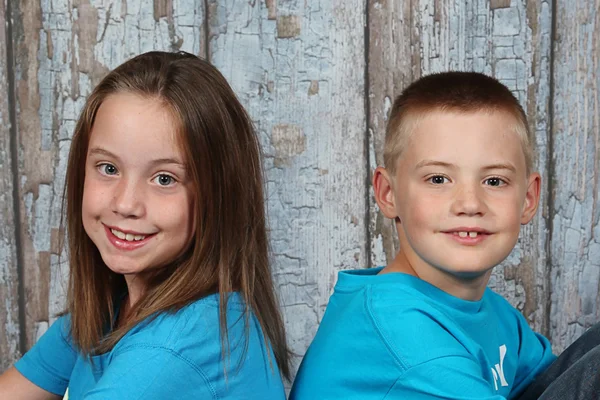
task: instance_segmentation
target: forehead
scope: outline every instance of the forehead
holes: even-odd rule
[[[517,132],[518,120],[508,112],[498,111],[460,112],[448,111],[433,111],[425,114],[414,121],[401,156],[401,162],[406,160],[417,163],[426,158],[439,158],[449,162],[459,163],[483,163],[489,161],[510,161],[517,166],[525,168],[525,158],[522,140]]]
[[[154,157],[167,155],[171,157],[180,154],[179,138],[176,121],[170,109],[161,100],[154,98],[146,98],[132,93],[118,93],[107,96],[98,109],[93,125],[89,142],[89,148],[96,146],[109,147],[110,152],[117,152],[128,154],[145,155]]]

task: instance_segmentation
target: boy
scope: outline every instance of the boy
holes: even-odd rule
[[[507,257],[517,242],[521,225],[530,223],[539,205],[541,176],[533,170],[533,145],[524,111],[510,91],[495,79],[472,72],[448,72],[424,77],[410,85],[394,102],[386,132],[384,159],[385,168],[377,168],[372,179],[376,200],[384,216],[395,220],[401,249],[394,260],[384,268],[340,272],[338,281],[316,336],[305,356],[291,392],[291,400],[318,399],[488,399],[538,398],[543,393],[550,398],[592,398],[590,392],[578,388],[579,397],[564,397],[563,393],[573,393],[573,379],[598,380],[598,373],[584,374],[583,369],[598,365],[597,347],[599,332],[591,332],[549,368],[555,359],[547,339],[531,330],[523,316],[506,301],[486,287],[493,268]],[[576,364],[582,353],[593,357],[594,364]],[[562,372],[575,363],[579,372],[569,375]],[[548,388],[562,379],[563,386]],[[547,369],[534,385],[534,378]]]

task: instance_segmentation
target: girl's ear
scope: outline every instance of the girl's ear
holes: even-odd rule
[[[392,177],[384,167],[377,167],[374,173],[372,183],[376,201],[381,211],[385,217],[392,219],[396,219],[398,216],[396,211],[395,198],[392,182]]]
[[[524,225],[530,222],[533,218],[537,210],[539,204],[541,188],[541,178],[540,174],[536,172],[537,173],[532,173],[528,179],[528,185],[521,218],[521,224]]]

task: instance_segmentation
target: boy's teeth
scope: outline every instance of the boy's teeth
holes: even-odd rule
[[[146,237],[143,235],[134,235],[129,233],[125,234],[125,233],[111,228],[111,232],[117,237],[122,240],[131,241],[139,241],[144,239]]]
[[[466,238],[467,236],[471,238],[475,238],[478,236],[478,232],[470,231],[472,232],[461,231],[459,233],[458,231],[458,236],[462,238]]]

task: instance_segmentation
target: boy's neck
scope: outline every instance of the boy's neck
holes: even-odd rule
[[[428,265],[424,266],[418,264],[426,264],[421,260],[417,260],[411,261],[404,252],[400,251],[392,262],[387,265],[380,273],[381,274],[396,272],[397,273],[403,273],[417,277],[435,286],[441,290],[458,298],[471,301],[477,301],[481,299],[483,295],[491,274],[491,269],[478,277],[465,279]]]

